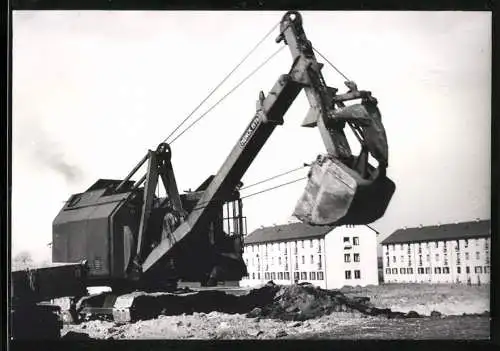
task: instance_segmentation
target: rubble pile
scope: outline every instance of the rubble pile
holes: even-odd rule
[[[233,314],[244,314],[251,319],[255,317],[277,319],[285,321],[303,321],[320,317],[336,312],[347,313],[359,317],[364,315],[375,316],[380,315],[389,318],[417,318],[421,316],[413,310],[406,313],[394,312],[387,308],[383,309],[375,308],[368,297],[348,296],[337,290],[326,290],[307,284],[299,284],[287,286],[276,285],[272,282],[269,282],[261,288],[254,289],[243,295],[236,295],[222,291],[212,290],[199,291],[187,290],[177,293],[152,293],[136,292],[133,305],[130,309],[131,321],[146,320],[152,319],[162,315],[167,316],[173,316],[185,314],[219,312]],[[91,320],[103,317],[87,315],[82,320]]]
[[[384,316],[388,318],[417,318],[421,316],[413,310],[406,314],[399,312],[394,312],[389,309],[380,309],[373,306],[367,297],[353,297],[349,298],[339,291],[335,290],[326,290],[310,285],[301,285],[281,286],[275,285],[271,282],[262,288],[251,292],[248,296],[251,298],[252,294],[265,295],[261,292],[266,291],[268,296],[273,295],[271,300],[263,301],[261,305],[255,308],[246,315],[249,317],[262,317],[279,319],[284,320],[292,320],[301,321],[315,318],[330,314],[334,312],[345,312],[357,315]]]
[[[373,306],[367,297],[348,297],[338,290],[326,290],[307,284],[300,284],[288,286],[282,286],[269,282],[263,287],[251,290],[248,294],[239,296],[226,293],[222,291],[205,291],[193,292],[179,295],[171,294],[161,294],[156,296],[146,295],[137,298],[134,307],[135,320],[144,320],[154,318],[160,315],[170,315],[191,314],[197,312],[209,313],[213,311],[233,314],[239,313],[251,318],[259,317],[293,321],[302,321],[316,318],[336,312],[351,313],[356,316],[365,315],[375,316],[380,315],[389,318],[419,318],[419,314],[413,311],[408,313],[394,312],[389,309],[380,309]]]

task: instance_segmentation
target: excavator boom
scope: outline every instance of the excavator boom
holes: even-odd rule
[[[285,14],[281,22],[281,32],[276,41],[284,41],[288,46],[292,55],[293,63],[289,73],[281,76],[267,96],[260,92],[256,113],[216,175],[193,210],[186,219],[169,238],[162,241],[148,256],[142,264],[143,273],[147,271],[169,253],[175,245],[183,241],[186,236],[199,234],[201,226],[206,226],[211,204],[222,198],[224,194],[235,188],[277,125],[284,124],[283,117],[301,90],[305,90],[311,108],[305,119],[318,127],[328,154],[313,165],[305,192],[297,204],[294,214],[303,221],[315,225],[350,224],[368,224],[379,218],[385,211],[395,188],[394,183],[384,176],[387,163],[387,151],[385,133],[378,114],[373,118],[369,111],[376,111],[376,101],[369,92],[357,90],[352,82],[346,82],[351,90],[346,96],[335,96],[337,89],[327,86],[321,73],[322,65],[316,61],[311,42],[307,39],[302,26],[302,18],[298,12],[290,11]],[[363,148],[364,155],[353,157],[343,129],[348,122],[363,135],[363,127],[374,134],[372,129],[377,128],[375,135],[371,135],[369,148]],[[378,171],[368,164],[367,154],[370,150],[380,162]],[[345,108],[343,101],[363,98],[363,104]],[[379,149],[382,143],[382,152],[376,153],[372,152]],[[381,138],[381,142],[377,143],[375,137]],[[355,109],[353,113],[349,113],[349,108]],[[336,105],[345,110],[335,109]]]
[[[280,75],[268,94],[260,93],[257,101],[256,112],[216,174],[210,177],[193,192],[179,193],[171,159],[171,149],[169,143],[161,143],[156,150],[150,150],[124,180],[101,179],[84,192],[71,196],[53,222],[53,262],[72,263],[87,260],[89,266],[88,283],[95,285],[110,285],[125,290],[148,281],[147,286],[166,280],[165,284],[181,279],[200,282],[209,279],[238,280],[247,273],[243,257],[243,227],[242,204],[239,192],[241,179],[277,126],[284,123],[284,116],[300,92],[304,90],[310,106],[302,126],[318,129],[326,150],[311,166],[307,185],[294,210],[294,215],[302,221],[314,225],[369,224],[384,214],[395,188],[394,183],[385,175],[388,164],[388,150],[385,132],[376,100],[369,91],[359,90],[354,82],[346,82],[348,92],[337,95],[338,89],[327,85],[321,72],[323,65],[316,60],[314,48],[304,33],[301,14],[291,10],[282,17],[277,44],[283,43],[288,47],[292,57],[292,63],[288,73]],[[360,155],[353,155],[345,133],[345,128],[351,128],[361,144]],[[136,182],[130,180],[143,165],[147,165],[147,172]],[[156,196],[155,191],[161,179],[166,195],[163,199]],[[379,166],[375,167],[367,162],[369,154],[377,160]],[[346,101],[361,102],[347,105]]]

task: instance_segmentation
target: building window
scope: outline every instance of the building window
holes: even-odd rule
[[[360,274],[361,276],[360,270],[356,270],[355,269],[354,274],[355,279],[360,279]]]
[[[285,266],[285,270],[288,271],[289,269],[288,263],[286,263]]]
[[[476,252],[476,259],[479,260],[480,258],[480,252]]]
[[[255,273],[252,273],[252,279],[255,279]]]
[[[282,280],[283,278],[283,272],[278,272],[278,280]]]
[[[404,262],[404,256],[400,256],[401,263],[402,262]]]
[[[385,272],[387,273],[385,274],[390,274],[391,273],[391,269],[390,268],[386,268]]]
[[[386,258],[386,266],[389,266],[390,264],[390,259],[388,255]]]
[[[300,273],[298,272],[294,272],[294,280],[299,280],[300,276]]]
[[[490,262],[490,258],[488,254],[486,254],[485,260],[486,264],[488,264],[489,266]]]
[[[426,244],[426,248],[429,249],[430,248],[430,244],[428,241]]]
[[[468,260],[469,260],[469,254],[467,251],[465,254],[465,259]]]
[[[396,256],[393,256],[393,263],[396,263]]]
[[[397,274],[398,270],[397,272],[397,268],[393,268],[392,270],[392,274]]]
[[[310,263],[313,264],[314,262],[314,256],[312,255],[310,255]]]
[[[476,266],[475,269],[475,273],[480,273],[484,272],[482,270],[482,266]]]
[[[354,246],[358,246],[359,244],[359,237],[353,237],[353,244]]]
[[[411,247],[409,243],[408,246],[407,253],[410,254],[411,254]]]
[[[298,262],[296,259],[295,266],[295,270],[298,270]]]
[[[296,256],[298,254],[298,250],[297,246],[294,246],[293,251]]]
[[[302,256],[302,264],[305,264],[305,256]]]
[[[431,272],[431,268],[430,267],[426,267],[425,269],[425,273],[428,274],[432,273]]]
[[[275,280],[276,278],[276,273],[274,272],[270,273],[272,274],[272,279]]]
[[[345,273],[345,279],[351,279],[351,272],[350,270],[346,270]]]
[[[355,263],[356,262],[360,262],[360,257],[359,253],[354,253],[353,258]]]
[[[405,274],[406,273],[406,269],[404,268],[400,268],[400,274]]]
[[[324,280],[324,276],[323,272],[317,272],[317,279],[320,280]]]
[[[321,243],[319,243],[317,248],[317,252],[320,253],[322,252],[321,245]]]
[[[350,254],[344,254],[344,262],[349,263],[350,261]]]
[[[419,255],[419,266],[422,266],[423,265],[422,260],[422,255]]]
[[[408,256],[408,266],[411,266],[411,256]]]
[[[261,277],[260,273],[259,272],[257,275],[257,279],[259,279],[260,281]]]
[[[470,267],[468,266],[466,266],[466,273],[469,274],[470,272]]]
[[[301,272],[301,280],[307,280],[307,273],[305,272]]]
[[[484,266],[484,273],[489,273],[490,272],[489,268],[491,267],[488,266]]]
[[[310,272],[309,276],[310,274],[310,280],[316,280],[316,272]]]
[[[349,243],[350,241],[349,237],[343,237],[343,242],[345,243]]]
[[[458,251],[460,250],[460,246],[459,241],[458,239],[456,242],[455,250]]]
[[[489,250],[489,245],[488,240],[485,240],[485,250]]]
[[[450,271],[449,267],[443,267],[443,273],[445,274],[449,274],[450,272]]]
[[[313,240],[310,240],[310,248],[313,248]]]
[[[461,272],[461,267],[457,267],[457,274],[460,274]]]
[[[413,268],[408,268],[407,270],[407,274],[413,274]]]
[[[278,265],[281,265],[282,263],[281,257],[278,257]]]
[[[418,253],[421,254],[422,252],[422,248],[420,242],[418,245]]]
[[[439,242],[435,241],[435,248],[438,248],[438,243]]]
[[[424,268],[418,268],[417,270],[418,274],[423,274],[424,272]]]
[[[322,256],[320,255],[318,255],[318,268],[321,269],[322,269]]]
[[[468,248],[469,241],[467,240],[469,239],[465,239],[465,243],[464,247],[467,248]]]
[[[479,239],[475,239],[476,246],[477,248],[480,244],[480,243]]]
[[[430,254],[427,254],[426,257],[427,262],[430,262]]]
[[[403,244],[399,244],[399,250],[403,250]]]
[[[301,247],[303,250],[304,246],[304,240],[302,240],[301,243]]]
[[[441,268],[439,267],[435,267],[434,269],[434,273],[437,274],[441,274]]]
[[[290,276],[289,272],[285,272],[284,275],[284,279],[286,280],[290,280]]]

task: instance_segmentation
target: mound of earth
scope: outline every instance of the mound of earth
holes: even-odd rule
[[[261,304],[255,304],[255,308],[246,315],[249,317],[263,317],[287,320],[306,320],[315,318],[330,314],[333,312],[348,312],[356,314],[376,316],[377,315],[382,315],[388,318],[416,318],[421,317],[416,312],[412,311],[406,314],[399,312],[394,312],[389,309],[380,309],[373,306],[367,297],[354,297],[350,298],[346,296],[338,290],[326,290],[310,285],[297,285],[283,286],[275,285],[271,282],[259,289],[253,290],[247,295],[248,300],[257,297],[267,297],[260,300]]]
[[[196,312],[209,313],[213,311],[234,314],[244,314],[248,317],[260,317],[284,320],[301,321],[312,319],[336,312],[346,312],[361,315],[375,316],[380,315],[390,318],[419,318],[419,314],[413,311],[406,313],[394,312],[389,309],[380,309],[373,306],[367,297],[349,297],[337,290],[326,290],[307,284],[284,286],[277,285],[269,281],[265,286],[252,290],[247,294],[238,296],[221,291],[185,291],[181,294],[159,293],[148,294],[141,292],[132,293],[135,297],[133,305],[130,309],[132,320],[146,320],[155,318],[161,315],[171,315],[192,314]]]

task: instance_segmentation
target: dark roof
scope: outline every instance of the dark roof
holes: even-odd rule
[[[417,242],[441,240],[451,240],[491,236],[491,225],[490,220],[479,220],[481,221],[476,221],[429,226],[403,229],[398,229],[391,235],[382,241],[381,244],[405,243],[410,242]]]
[[[335,226],[311,226],[300,222],[296,223],[260,228],[254,231],[243,239],[246,244],[251,244],[267,242],[282,241],[309,238],[320,237],[325,235],[335,228]]]

